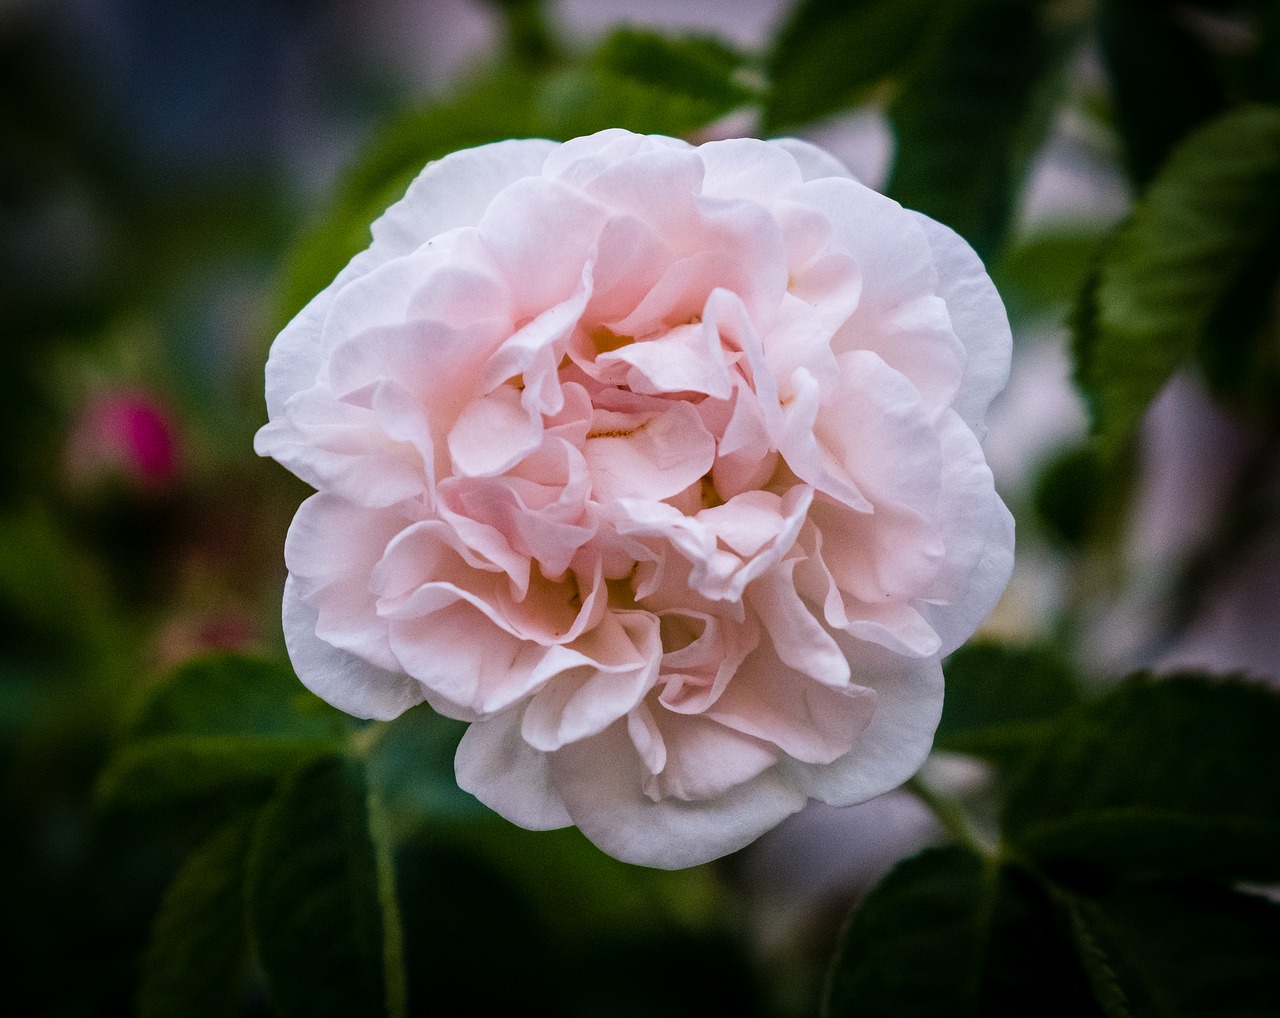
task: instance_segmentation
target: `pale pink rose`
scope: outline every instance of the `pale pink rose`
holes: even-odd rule
[[[373,228],[373,241],[276,339],[266,371],[269,418],[255,446],[319,489],[299,510],[286,543],[285,635],[299,677],[324,699],[358,716],[389,719],[421,701],[470,724],[455,759],[459,783],[508,819],[532,829],[576,825],[607,853],[632,862],[674,869],[736,851],[813,798],[838,805],[860,802],[901,784],[924,760],[942,708],[941,657],[966,639],[999,598],[1012,564],[1013,528],[980,450],[985,408],[1006,379],[1011,340],[1002,304],[975,254],[951,231],[858,184],[830,155],[799,141],[718,140],[701,146],[614,130],[568,142],[512,140],[456,153],[430,165]]]

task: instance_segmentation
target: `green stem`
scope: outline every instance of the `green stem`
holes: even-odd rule
[[[904,783],[905,789],[915,795],[935,816],[951,840],[971,848],[986,858],[992,859],[998,855],[999,848],[979,830],[961,804],[953,798],[945,795],[932,788],[917,774]]]

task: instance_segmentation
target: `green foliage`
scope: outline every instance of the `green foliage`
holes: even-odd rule
[[[1055,324],[1060,323],[1085,283],[1103,237],[1099,230],[1064,229],[1032,235],[1009,248],[990,269],[993,281],[1001,295],[1013,324]]]
[[[1280,909],[1265,899],[1206,884],[1180,883],[1173,884],[1125,885],[1109,889],[1095,898],[1075,898],[1078,926],[1095,944],[1123,1000],[1123,1009],[1110,1012],[1141,1018],[1193,1018],[1210,1014],[1224,1018],[1253,1018],[1280,1013],[1280,980],[1276,979],[1280,947]]]
[[[454,754],[466,725],[435,713],[428,707],[420,705],[381,727],[368,757],[370,780],[395,827],[393,834],[397,837],[407,837],[420,827],[444,824],[453,826],[493,817],[491,811],[458,787],[454,773]]]
[[[1175,146],[1192,130],[1225,109],[1227,96],[1209,49],[1198,39],[1189,19],[1181,18],[1173,5],[1139,0],[1107,0],[1099,5],[1098,30],[1100,49],[1112,88],[1114,110],[1131,177],[1140,186],[1146,186],[1156,175]]]
[[[1042,471],[1037,481],[1033,495],[1034,507],[1040,520],[1044,523],[1051,538],[1070,548],[1080,549],[1097,530],[1111,482],[1106,463],[1091,444],[1082,444],[1062,451]]]
[[[1063,722],[1032,758],[1009,791],[1003,821],[1007,837],[1018,852],[1045,865],[1101,866],[1139,873],[1214,877],[1229,880],[1274,880],[1280,878],[1280,769],[1275,766],[1276,731],[1280,731],[1280,699],[1264,688],[1242,682],[1187,676],[1164,679],[1135,678]]]
[[[99,778],[98,795],[102,803],[113,808],[151,808],[201,803],[213,796],[229,793],[267,794],[287,769],[335,749],[335,740],[288,736],[212,736],[176,735],[153,737],[127,746],[118,752]]]
[[[1018,652],[979,646],[953,658],[947,682],[967,691],[961,701],[981,720],[966,726],[944,716],[940,746],[967,732],[998,731],[1001,718],[1045,717],[1005,796],[1003,848],[992,858],[965,844],[930,850],[897,866],[858,908],[834,959],[826,1002],[826,1015],[1104,1015],[1108,1018],[1181,1018],[1196,1015],[1259,1016],[1280,1011],[1276,959],[1280,954],[1280,906],[1232,886],[1239,880],[1274,881],[1280,873],[1280,772],[1274,765],[1274,733],[1280,730],[1280,696],[1262,686],[1195,676],[1156,680],[1135,676],[1095,702],[1068,708],[1075,696],[1069,674],[1039,684],[1060,690],[1056,706],[1021,703],[1011,681]],[[990,676],[985,701],[969,688]],[[1032,659],[1024,655],[1021,672],[1031,671]]]
[[[1007,1015],[1082,1016],[1096,1014],[1084,972],[1071,953],[1067,936],[1042,885],[1019,869],[986,861],[971,849],[955,846],[930,850],[897,866],[862,903],[837,953],[830,976],[824,1013],[828,1018],[888,1016],[984,1016]]]
[[[997,761],[1016,761],[1061,715],[1079,703],[1080,696],[1077,679],[1058,653],[1048,647],[1011,648],[1002,644],[976,642],[962,647],[947,660],[944,709],[934,743],[939,749],[969,753]]]
[[[217,736],[295,736],[301,738],[334,739],[346,731],[345,717],[304,689],[290,668],[269,660],[245,656],[225,654],[204,656],[182,666],[153,693],[130,730],[133,739],[175,735]]]
[[[1171,375],[1201,346],[1216,339],[1210,328],[1226,303],[1246,302],[1253,309],[1271,299],[1267,286],[1254,286],[1251,292],[1240,292],[1236,284],[1277,237],[1280,229],[1280,107],[1251,107],[1222,116],[1195,133],[1170,158],[1110,244],[1080,301],[1075,340],[1077,377],[1088,395],[1099,440],[1105,452],[1115,453],[1132,433],[1145,408]]]
[[[751,85],[745,56],[713,36],[691,36],[671,37],[652,31],[625,27],[612,32],[603,42],[592,58],[593,66],[619,77],[649,84],[671,95],[682,95],[697,99],[704,103],[714,116],[758,97],[758,89]]]
[[[685,135],[750,100],[756,91],[743,80],[744,57],[722,43],[702,37],[673,37],[623,28],[608,36],[597,51],[572,61],[538,68],[513,64],[497,65],[446,99],[410,109],[387,123],[339,184],[332,205],[295,248],[282,279],[277,326],[281,326],[332,280],[351,257],[369,245],[369,224],[402,195],[411,181],[429,162],[457,150],[509,138],[542,137],[563,140],[616,126],[643,133]]]
[[[399,921],[388,862],[381,858],[388,850],[375,833],[363,763],[334,755],[316,762],[284,785],[263,811],[253,849],[248,881],[248,912],[251,935],[274,1003],[282,1016],[361,1015],[387,1014],[393,1018],[404,1013],[404,980]]]
[[[958,230],[984,258],[998,253],[1004,242],[1030,159],[1041,143],[1052,114],[1066,60],[1080,39],[1084,24],[1079,16],[1065,16],[1062,5],[1018,0],[979,0],[946,8],[950,16],[931,39],[929,51],[888,108],[897,139],[897,152],[888,185],[889,196]]]
[[[170,885],[159,910],[143,967],[138,1003],[139,1018],[163,1018],[178,1014],[195,1018],[236,1015],[248,950],[244,914],[244,880],[254,818],[251,814],[236,819],[192,853]]]
[[[770,59],[771,87],[764,102],[763,125],[767,132],[816,119],[861,100],[888,78],[907,67],[927,37],[941,6],[919,0],[805,0],[793,9],[774,46]]]
[[[131,728],[130,737],[105,767],[98,784],[99,801],[113,807],[141,808],[201,802],[221,793],[268,795],[277,780],[292,767],[339,748],[345,742],[347,727],[344,717],[304,690],[289,669],[255,658],[228,655],[207,657],[184,666],[154,692]]]

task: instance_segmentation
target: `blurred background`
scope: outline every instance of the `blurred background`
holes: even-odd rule
[[[133,1014],[142,958],[160,898],[203,821],[178,812],[103,807],[99,776],[155,689],[174,669],[215,651],[284,660],[279,623],[283,536],[306,486],[252,452],[252,434],[265,420],[261,374],[273,334],[363,244],[368,224],[430,156],[508,133],[579,133],[609,124],[612,96],[563,75],[624,58],[605,45],[619,25],[714,36],[736,64],[727,96],[707,100],[696,82],[676,113],[627,94],[624,120],[697,139],[745,133],[798,134],[830,148],[868,185],[909,193],[913,183],[892,170],[896,150],[918,125],[882,73],[809,105],[787,99],[810,88],[796,64],[822,69],[823,55],[788,0],[567,0],[546,4],[439,0],[0,0],[0,430],[0,831],[0,868],[6,875],[0,966],[18,1014]],[[992,410],[986,453],[1019,526],[1017,572],[983,635],[1017,646],[1047,646],[1093,683],[1139,668],[1238,671],[1280,682],[1280,488],[1272,391],[1226,400],[1212,370],[1181,370],[1159,394],[1118,465],[1101,462],[1089,441],[1089,411],[1074,382],[1069,315],[1100,249],[1175,142],[1200,120],[1244,98],[1277,100],[1276,67],[1237,73],[1277,38],[1274,4],[1183,4],[1048,5],[1070,31],[1054,72],[1036,86],[1041,125],[1004,173],[1004,204],[993,220],[947,214],[966,198],[945,195],[937,212],[978,246],[1008,303],[1016,340],[1012,380]],[[844,912],[899,858],[945,835],[933,813],[908,790],[844,811],[815,805],[731,860],[686,874],[643,874],[601,858],[572,834],[531,836],[496,822],[449,786],[449,725],[407,737],[403,753],[429,752],[438,783],[409,794],[398,821],[421,842],[415,816],[446,816],[452,828],[401,859],[400,895],[422,894],[445,919],[416,931],[423,953],[482,1000],[506,991],[484,983],[476,958],[500,954],[530,1013],[807,1014]],[[1184,83],[1164,138],[1135,145],[1123,58],[1154,24],[1165,34],[1149,54],[1155,76],[1166,45]],[[990,771],[975,758],[939,752],[924,778],[980,811]],[[638,975],[678,967],[694,988],[670,1000]],[[545,971],[577,971],[582,1001],[555,1003]],[[538,108],[528,115],[507,102],[509,79],[538,82]],[[1269,285],[1268,365],[1277,360],[1280,287]],[[272,1013],[250,971],[242,1005],[251,1013]],[[973,109],[981,145],[984,119],[1008,115],[997,107]]]

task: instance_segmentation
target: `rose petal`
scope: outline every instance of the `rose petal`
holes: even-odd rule
[[[360,657],[337,648],[316,636],[317,610],[300,598],[295,580],[288,578],[285,583],[282,615],[286,646],[294,669],[306,687],[335,707],[357,717],[389,721],[424,699],[424,692],[419,684],[402,672],[385,670]]]
[[[769,770],[715,798],[690,801],[672,798],[653,801],[642,790],[647,773],[621,721],[596,737],[568,745],[551,757],[552,776],[573,821],[600,849],[623,861],[665,869],[675,869],[706,862],[740,849],[805,804],[805,797]]]
[[[795,786],[809,796],[838,807],[863,802],[902,784],[919,768],[928,754],[941,712],[943,693],[942,670],[937,658],[918,660],[904,658],[870,644],[861,644],[849,637],[837,636],[851,661],[853,681],[876,692],[875,712],[848,752],[826,766],[784,759],[779,768]]]
[[[569,826],[572,822],[554,785],[548,756],[532,748],[521,736],[519,714],[507,712],[470,725],[460,741],[455,758],[456,779],[460,787],[512,822],[531,830],[550,830]]]

